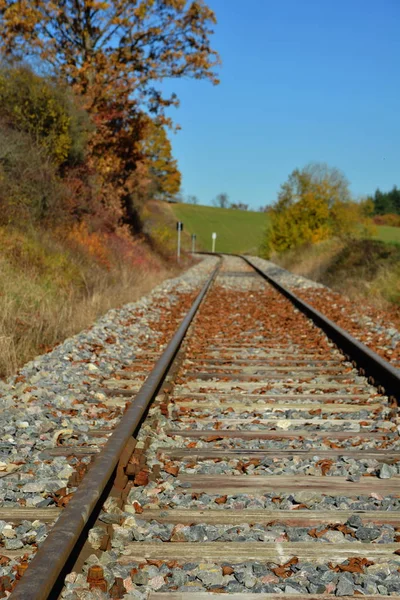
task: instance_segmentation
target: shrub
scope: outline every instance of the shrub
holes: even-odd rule
[[[80,205],[82,199],[79,195],[72,201],[75,190],[68,185],[70,181],[69,172],[77,169],[84,159],[89,126],[88,118],[85,112],[76,105],[73,97],[64,89],[48,78],[39,77],[26,67],[0,69],[0,199],[3,209],[0,219],[0,224],[10,224],[21,227],[26,225],[45,224],[69,220],[79,219],[82,213],[89,212],[87,205],[86,198],[92,199],[85,181],[85,194],[83,211]]]
[[[56,221],[62,218],[67,192],[58,175],[55,167],[46,154],[44,150],[36,145],[28,134],[14,130],[7,125],[0,122],[0,201],[3,208],[0,217],[0,223],[24,226],[50,220]]]
[[[29,272],[31,280],[47,290],[55,293],[61,290],[67,291],[72,284],[78,287],[84,284],[79,269],[71,259],[71,256],[66,253],[64,248],[48,237],[44,237],[42,232],[32,230],[24,232],[7,227],[0,227],[0,244],[2,251],[2,256],[12,269]]]
[[[83,110],[79,109],[70,94],[50,80],[36,75],[30,69],[23,67],[11,69],[1,69],[0,74],[0,116],[12,127],[19,131],[28,133],[34,142],[44,149],[48,157],[57,165],[65,163],[74,164],[83,160],[89,123],[88,118]]]
[[[67,235],[67,239],[74,244],[78,245],[101,265],[107,269],[110,269],[110,256],[106,245],[107,241],[105,236],[106,235],[100,232],[90,232],[87,225],[84,221],[75,225]]]
[[[400,215],[394,214],[390,214],[380,215],[376,215],[373,219],[374,224],[377,225],[382,225],[396,227],[400,227]]]

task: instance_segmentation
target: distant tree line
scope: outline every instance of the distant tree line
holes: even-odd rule
[[[224,208],[228,208],[247,211],[249,207],[247,204],[241,202],[235,203],[230,202],[228,194],[224,193],[220,193],[213,199],[212,204],[217,207]]]
[[[242,202],[234,203],[230,201],[228,194],[223,192],[217,195],[212,201],[212,205],[216,207],[223,208],[227,208],[246,211],[249,209],[249,205]],[[176,202],[180,202],[188,204],[192,204],[196,205],[199,204],[199,200],[197,196],[190,194],[184,195],[181,193],[177,193],[174,198]]]
[[[378,188],[375,193],[371,198],[374,206],[374,215],[384,215],[393,214],[400,215],[400,191],[395,185],[391,190],[387,192],[383,192]]]

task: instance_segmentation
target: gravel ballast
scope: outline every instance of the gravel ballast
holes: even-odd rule
[[[118,369],[133,368],[138,388],[172,335],[173,329],[186,312],[191,303],[218,260],[210,256],[180,276],[164,282],[139,301],[108,312],[91,327],[68,339],[48,353],[26,364],[14,377],[0,383],[0,509],[63,507],[67,504],[80,479],[77,474],[82,475],[121,417],[128,398],[122,398],[119,403],[110,402],[103,388],[105,383]],[[49,525],[36,520],[17,523],[0,521],[0,551],[17,550],[21,553],[34,550],[47,536]],[[0,562],[0,576],[14,576],[14,568],[21,559],[5,559]],[[64,455],[51,455],[68,448]],[[73,456],[76,448],[84,452]],[[104,433],[93,435],[97,430]]]
[[[94,553],[86,560],[82,573],[69,573],[61,598],[69,600],[90,600],[112,598],[147,600],[151,592],[179,592],[190,598],[190,592],[359,595],[400,595],[400,564],[393,552],[384,555],[385,543],[397,548],[400,530],[391,516],[389,524],[377,525],[372,517],[361,519],[359,511],[397,513],[400,509],[398,489],[400,462],[386,454],[400,451],[399,426],[393,405],[346,360],[328,339],[239,258],[225,258],[220,272],[192,326],[176,369],[160,391],[137,437],[138,443],[131,458],[131,487],[123,503],[110,496],[88,538]],[[5,433],[0,452],[7,475],[1,478],[3,508],[66,506],[79,481],[123,412],[128,396],[118,396],[118,390],[137,391],[217,260],[211,256],[178,279],[168,281],[139,302],[108,313],[93,326],[25,367],[0,389],[11,418],[1,424]],[[0,550],[32,550],[45,539],[52,524],[39,521],[0,522]],[[165,558],[185,544],[198,547],[204,543],[246,548],[247,543],[277,550],[273,559],[247,561],[227,550],[226,555],[236,558],[212,560],[197,549],[176,559]],[[300,294],[322,294],[326,288],[257,259],[257,264]],[[93,564],[102,566],[107,592],[89,588],[88,571]],[[315,488],[280,489],[280,477],[314,479]],[[330,514],[316,525],[287,522],[279,514],[306,515]],[[287,544],[312,546],[316,559],[302,552],[288,556]],[[268,522],[246,521],[246,511],[274,513]],[[142,558],[138,548],[130,555],[131,548],[142,543],[155,546],[154,558]],[[187,510],[206,515],[182,522],[168,515]],[[0,575],[13,575],[18,558],[0,565]],[[344,559],[327,558],[341,544],[351,549]],[[283,365],[289,356],[289,367],[280,371],[262,371],[262,365]],[[353,554],[367,552],[370,546],[378,550],[376,561]],[[235,515],[234,523],[217,521],[230,511]],[[102,547],[105,528],[112,533],[106,550]],[[339,522],[334,515],[339,512],[348,514]],[[256,486],[267,481],[269,492]],[[340,481],[340,493],[330,482]],[[284,406],[288,399],[297,406]],[[231,488],[223,480],[228,475]]]

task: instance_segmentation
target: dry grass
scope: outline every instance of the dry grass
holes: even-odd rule
[[[35,237],[29,239],[29,261],[20,251],[13,238],[7,237],[7,257],[0,258],[0,377],[8,376],[27,361],[48,350],[72,335],[91,325],[97,318],[108,310],[136,300],[167,278],[176,275],[177,268],[159,264],[156,269],[151,265],[144,264],[137,268],[121,263],[108,272],[79,254],[75,255],[62,254],[62,245],[48,238],[39,240]],[[1,241],[4,249],[4,229]]]
[[[317,244],[300,249],[292,250],[280,255],[275,255],[270,259],[274,262],[296,274],[309,278],[316,281],[321,281],[324,275],[344,247],[345,243],[340,240],[328,240]]]
[[[37,355],[47,351],[65,339],[91,325],[100,316],[110,309],[135,301],[155,287],[158,283],[171,276],[170,272],[163,270],[153,273],[130,273],[126,270],[119,272],[118,281],[111,284],[106,278],[98,280],[98,285],[87,295],[82,296],[79,292],[71,290],[70,294],[61,293],[57,295],[43,293],[37,294],[36,286],[27,285],[15,296],[13,281],[2,282],[3,293],[0,299],[0,376],[10,375],[20,366]]]
[[[290,252],[271,258],[278,264],[294,273],[301,275],[322,283],[362,305],[363,302],[382,310],[395,307],[400,304],[400,248],[370,240],[329,240],[320,244]]]

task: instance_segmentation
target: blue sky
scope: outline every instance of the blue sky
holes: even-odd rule
[[[355,196],[373,193],[376,188],[387,189],[400,182],[400,97],[400,38],[398,31],[400,20],[400,0],[207,0],[207,4],[215,11],[218,20],[212,44],[220,53],[223,62],[220,72],[221,84],[216,87],[205,81],[182,80],[168,82],[167,89],[178,94],[182,105],[170,114],[183,130],[172,136],[173,150],[182,172],[184,194],[196,194],[202,204],[208,204],[219,192],[227,192],[232,202],[245,202],[254,208],[274,201],[280,186],[292,170],[313,161],[325,162],[342,170],[350,181]]]

